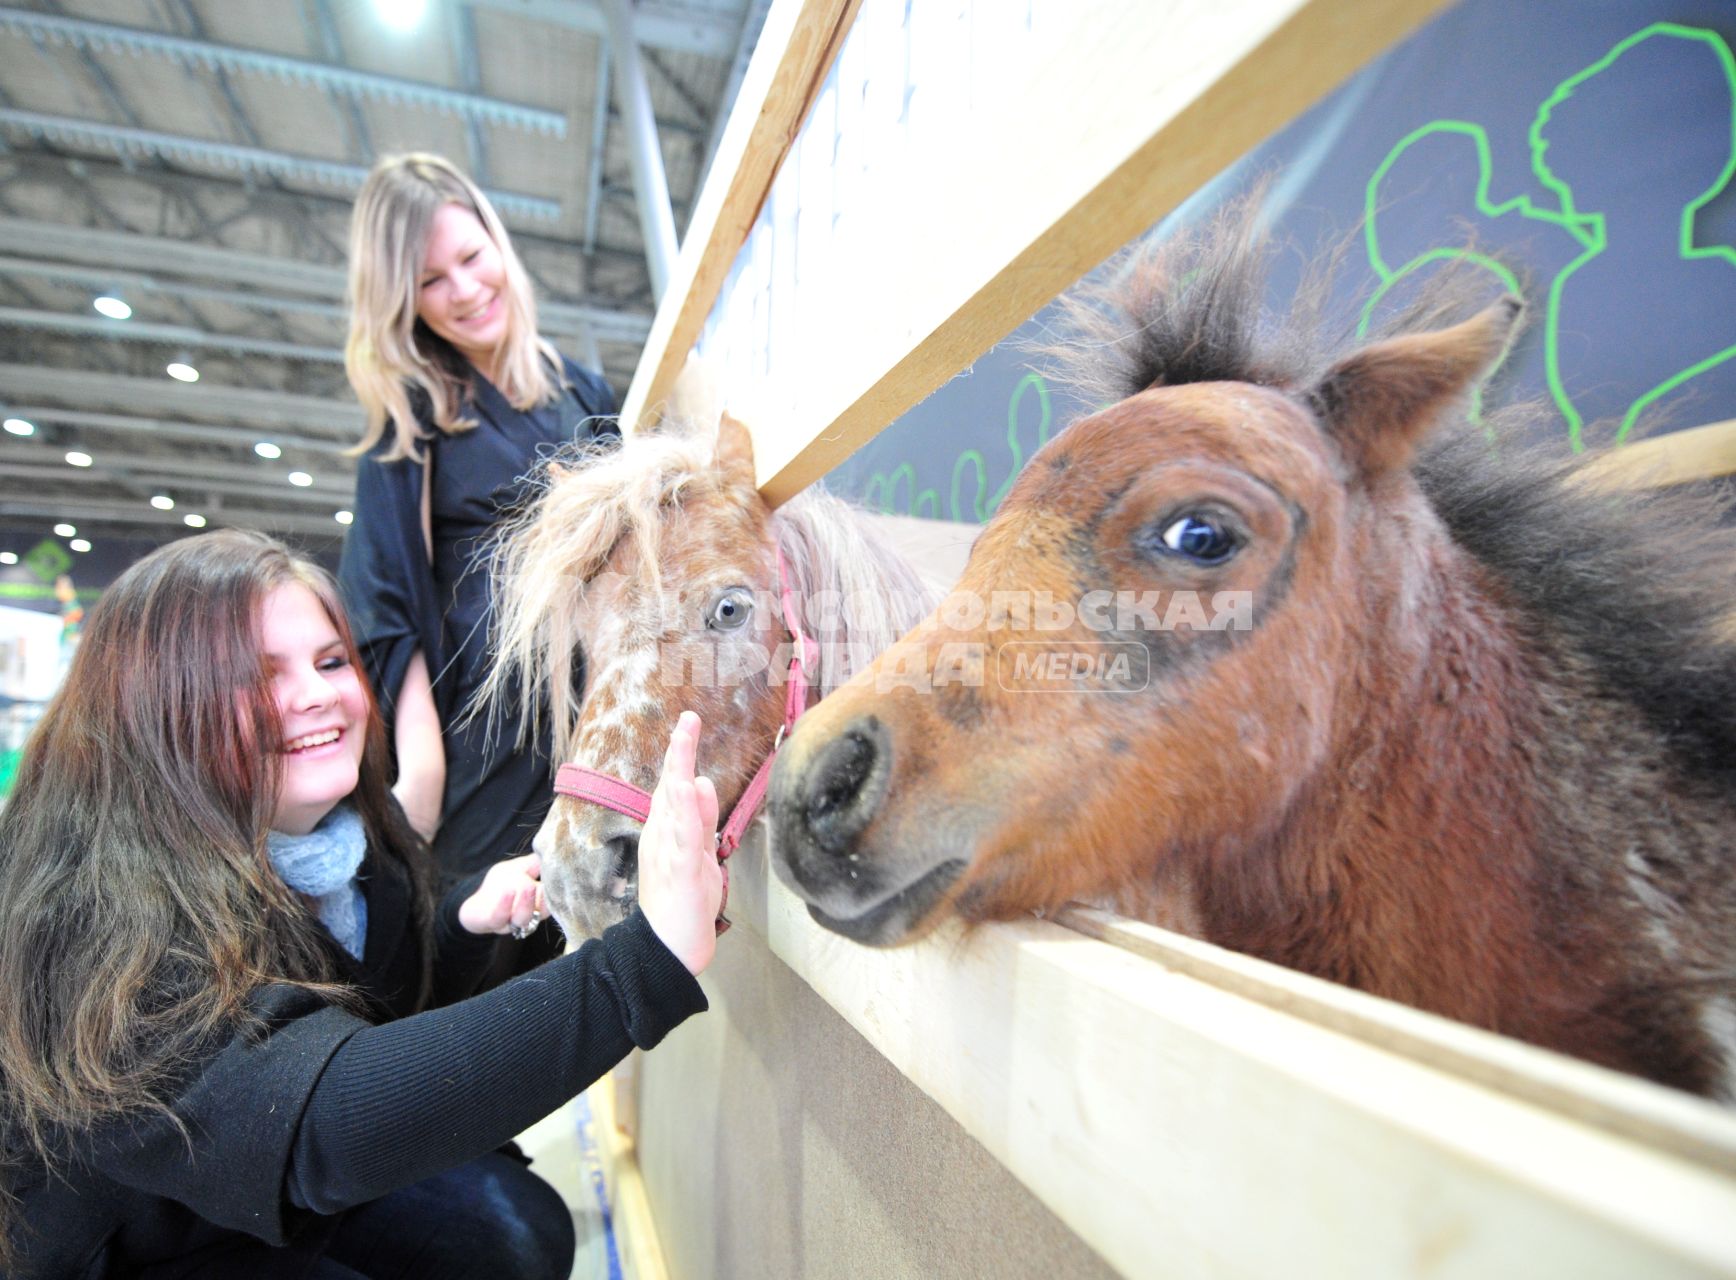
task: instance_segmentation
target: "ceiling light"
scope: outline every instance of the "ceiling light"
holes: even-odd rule
[[[4,420],[3,426],[6,432],[20,436],[28,436],[34,434],[35,430],[34,424],[24,419],[15,417],[9,417]]]
[[[314,482],[311,475],[303,471],[295,471],[288,474],[288,479],[291,484],[300,487],[308,487]]]
[[[352,512],[348,510],[340,510],[335,513],[334,519],[341,525],[350,525],[353,521],[354,517]]]
[[[78,467],[89,467],[94,462],[90,454],[75,450],[65,453],[65,459],[68,464]]]
[[[76,527],[69,523],[62,522],[53,526],[53,532],[58,536],[64,538],[70,538],[75,536],[77,532]]]
[[[384,24],[396,30],[407,31],[415,27],[422,19],[426,6],[425,0],[374,0],[375,10]]]
[[[186,383],[192,383],[198,381],[200,375],[197,369],[187,362],[177,361],[167,365],[165,371],[171,377]]]
[[[0,552],[0,564],[7,565],[13,565],[17,563],[18,557],[15,552],[8,551]]]
[[[173,509],[175,505],[173,498],[167,495],[159,494],[151,497],[149,501],[153,508],[163,511],[168,511]]]
[[[115,320],[125,320],[130,318],[132,314],[132,308],[123,300],[117,297],[109,295],[102,295],[93,300],[93,306],[100,314]]]
[[[276,459],[280,457],[282,450],[277,444],[267,441],[261,441],[254,446],[254,450],[258,456],[267,459]]]
[[[188,526],[194,528],[204,528],[207,522],[206,518],[199,514],[195,513],[189,513],[183,516],[183,522]]]
[[[72,550],[79,552],[87,552],[91,550],[91,544],[88,540],[81,538],[75,538],[70,540],[69,545]]]

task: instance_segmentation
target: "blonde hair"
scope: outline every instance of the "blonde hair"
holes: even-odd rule
[[[419,321],[416,310],[419,278],[435,213],[452,203],[474,214],[499,251],[506,280],[507,325],[497,365],[498,389],[513,406],[523,411],[553,399],[564,383],[561,361],[553,346],[538,336],[535,299],[526,273],[495,210],[480,189],[443,157],[423,152],[384,157],[372,170],[356,201],[350,229],[348,292],[350,323],[345,353],[346,374],[366,414],[366,426],[354,453],[367,452],[391,428],[396,440],[386,459],[418,456],[425,433],[416,421],[410,397],[417,390],[427,396],[434,428],[451,435],[477,425],[462,415],[472,366],[461,353]]]

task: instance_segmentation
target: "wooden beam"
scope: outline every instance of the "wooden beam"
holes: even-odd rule
[[[638,1165],[635,1141],[620,1125],[618,1086],[614,1072],[597,1082],[585,1093],[591,1107],[598,1152],[613,1229],[624,1274],[634,1280],[667,1280],[667,1268],[645,1184]]]
[[[834,262],[859,262],[864,268],[832,281],[826,299],[806,312],[799,328],[813,346],[799,365],[810,377],[776,427],[755,433],[762,488],[772,502],[782,502],[842,462],[886,425],[970,363],[1064,289],[1163,217],[1218,173],[1438,10],[1443,0],[1232,0],[1228,3],[1153,6],[1081,1],[1063,32],[1025,76],[993,87],[995,98],[972,105],[973,131],[922,153],[902,171],[878,173],[865,184],[873,207],[852,211],[860,246],[835,250]]]
[[[962,932],[950,925],[915,946],[872,952],[816,927],[797,898],[768,877],[762,846],[750,841],[732,862],[731,918],[755,935],[1118,1270],[1135,1277],[1205,1274],[1360,1276],[1533,1274],[1677,1276],[1736,1273],[1736,1178],[1701,1161],[1577,1121],[1481,1082],[1227,989],[1172,965],[1035,920]],[[1736,1152],[1736,1117],[1717,1107],[1603,1072],[1608,1102],[1642,1114],[1661,1105],[1687,1107],[1704,1144]],[[1328,985],[1266,965],[1263,982],[1312,994]],[[1503,1051],[1558,1061],[1538,1050],[1503,1042]],[[1232,958],[1243,982],[1254,963]],[[1210,965],[1208,947],[1189,962]]]
[[[651,420],[667,397],[753,224],[774,177],[797,134],[853,20],[861,0],[780,0],[773,6],[748,67],[711,168],[712,177],[700,193],[668,287],[654,319],[638,369],[622,407],[621,421],[625,430],[635,430],[649,407]]]
[[[1053,917],[1058,925],[1143,956],[1223,990],[1536,1105],[1736,1178],[1736,1124],[1706,1127],[1706,1104],[1671,1089],[1633,1088],[1628,1078],[1561,1055],[1540,1052],[1521,1042],[1328,982],[1314,980],[1254,958],[1095,908],[1071,905]]]
[[[1736,474],[1736,419],[1673,432],[1606,451],[1587,466],[1586,479],[1615,488],[1639,488],[1669,485]]]

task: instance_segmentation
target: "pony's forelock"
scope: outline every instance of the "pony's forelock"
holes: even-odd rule
[[[846,682],[854,673],[914,627],[938,604],[939,593],[915,572],[861,510],[816,486],[808,488],[774,512],[774,530],[797,600],[811,603],[803,607],[806,621],[824,627],[812,637],[820,645],[821,663],[817,685],[822,696]]]
[[[1267,185],[1263,183],[1200,223],[1132,247],[1100,275],[1059,299],[1056,331],[1028,346],[1052,381],[1073,389],[1087,403],[1104,406],[1153,387],[1225,381],[1302,391],[1314,386],[1331,365],[1354,348],[1379,339],[1437,330],[1463,320],[1492,302],[1499,291],[1481,270],[1456,261],[1442,264],[1382,308],[1381,317],[1368,333],[1359,333],[1354,306],[1335,295],[1334,284],[1359,237],[1343,236],[1303,256],[1299,282],[1281,308],[1274,305],[1268,286],[1271,269],[1286,246],[1275,246],[1260,216]]]
[[[489,706],[521,706],[520,744],[531,741],[545,714],[551,715],[557,751],[564,750],[583,695],[574,678],[573,656],[579,651],[580,624],[591,584],[622,547],[627,558],[616,567],[657,591],[659,529],[668,508],[680,506],[685,490],[708,474],[715,445],[714,433],[671,425],[658,430],[631,434],[616,447],[580,446],[556,455],[535,473],[541,495],[520,514],[499,524],[492,550],[493,638],[497,658],[470,714]]]

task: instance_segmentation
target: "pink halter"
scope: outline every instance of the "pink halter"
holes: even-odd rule
[[[718,859],[725,875],[717,925],[720,934],[730,925],[721,912],[727,904],[728,882],[726,859],[734,852],[763,800],[778,750],[806,706],[809,669],[818,662],[818,645],[802,631],[789,583],[781,549],[777,554],[782,612],[794,643],[786,686],[785,716],[771,750],[736,803],[718,837]],[[648,819],[651,794],[611,775],[573,763],[559,765],[553,785],[555,793],[598,805],[642,822]]]

